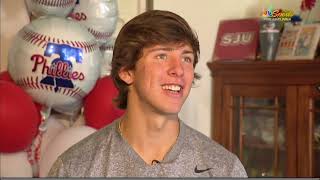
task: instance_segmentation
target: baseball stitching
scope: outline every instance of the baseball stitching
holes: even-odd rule
[[[32,3],[44,5],[45,6],[60,7],[65,8],[70,7],[74,5],[75,0],[31,0],[34,2]]]
[[[34,89],[45,90],[49,91],[54,92],[54,86],[43,84],[40,83],[38,77],[33,78],[32,76],[28,77],[25,77],[21,78],[16,81],[16,84],[25,89]],[[55,93],[58,93],[78,99],[82,99],[87,93],[82,90],[78,87],[73,90],[74,89],[67,88],[63,88],[59,87],[58,91]]]
[[[110,45],[106,46],[102,45],[104,46],[100,46],[100,51],[107,51],[105,50],[113,51],[114,47],[112,46],[108,46]]]
[[[75,41],[65,40],[37,33],[26,28],[25,28],[21,31],[20,31],[22,39],[28,42],[33,45],[40,47],[43,49],[45,48],[48,42],[51,42],[61,44],[67,44],[71,46],[79,48],[84,49],[85,53],[89,53],[98,49],[97,43],[95,41],[89,42]]]
[[[113,33],[107,32],[102,32],[95,30],[91,28],[88,28],[88,31],[92,34],[93,34],[96,39],[108,39],[112,34]]]

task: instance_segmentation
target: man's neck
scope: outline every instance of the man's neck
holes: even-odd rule
[[[175,117],[165,117],[154,115],[147,114],[142,112],[133,112],[128,109],[125,115],[121,120],[120,124],[120,128],[122,135],[133,148],[147,164],[151,164],[151,160],[156,160],[161,161],[170,150],[175,143],[179,133],[179,122],[178,117],[174,118]]]

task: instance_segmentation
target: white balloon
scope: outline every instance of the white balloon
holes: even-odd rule
[[[0,177],[33,177],[31,164],[28,161],[27,157],[27,153],[23,151],[19,152],[13,153],[0,153]]]
[[[94,37],[88,32],[84,26],[72,20],[62,18],[52,17],[43,17],[36,19],[19,31],[9,52],[9,63],[8,70],[13,80],[29,94],[35,101],[48,107],[63,109],[67,111],[71,111],[81,106],[82,98],[91,91],[100,75],[100,65],[102,56]]]
[[[44,152],[46,152],[47,147],[50,142],[61,132],[66,129],[66,126],[63,125],[57,117],[57,115],[56,114],[52,114],[46,121],[46,130],[43,134],[40,147],[40,158],[42,157]]]
[[[57,136],[53,139],[47,147],[45,152],[44,152],[42,157],[40,159],[40,177],[45,177],[49,174],[50,169],[53,164],[61,154],[73,145],[96,131],[95,129],[88,126],[76,126],[67,129],[63,131]]]
[[[76,0],[25,0],[28,10],[33,16],[37,18],[37,17],[49,15],[53,16],[66,17],[72,10],[75,6],[76,2]]]
[[[115,38],[111,37],[110,40],[105,43],[101,46],[100,45],[100,49],[102,53],[103,57],[101,65],[101,73],[100,77],[107,76],[105,75],[110,75],[111,71],[111,63],[113,55],[114,44],[115,42]]]
[[[117,0],[79,0],[79,3],[75,7],[72,13],[71,12],[71,17],[76,20],[80,23],[85,25],[88,29],[88,31],[92,33],[100,44],[107,42],[107,41],[115,30],[118,19],[118,7]]]

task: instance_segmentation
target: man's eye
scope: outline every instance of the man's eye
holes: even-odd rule
[[[160,54],[156,56],[156,58],[162,60],[166,60],[167,59],[167,55],[165,54]]]
[[[193,58],[187,57],[185,57],[183,58],[184,62],[191,63],[193,63]]]

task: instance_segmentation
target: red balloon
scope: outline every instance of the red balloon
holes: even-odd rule
[[[4,71],[0,73],[0,80],[9,81],[10,82],[14,82],[10,75],[8,71]]]
[[[87,125],[97,129],[99,129],[109,124],[119,117],[124,114],[125,111],[117,108],[112,102],[114,98],[118,96],[118,91],[113,83],[111,78],[108,76],[106,76],[98,80],[95,86],[91,92],[87,95],[84,100],[84,113],[86,124]]]
[[[33,102],[31,97],[22,89],[18,86],[11,82],[0,80],[0,139],[1,137],[0,146],[0,152],[9,153],[21,151],[28,147],[32,142],[38,131],[38,127],[40,123],[40,119],[39,112]]]

